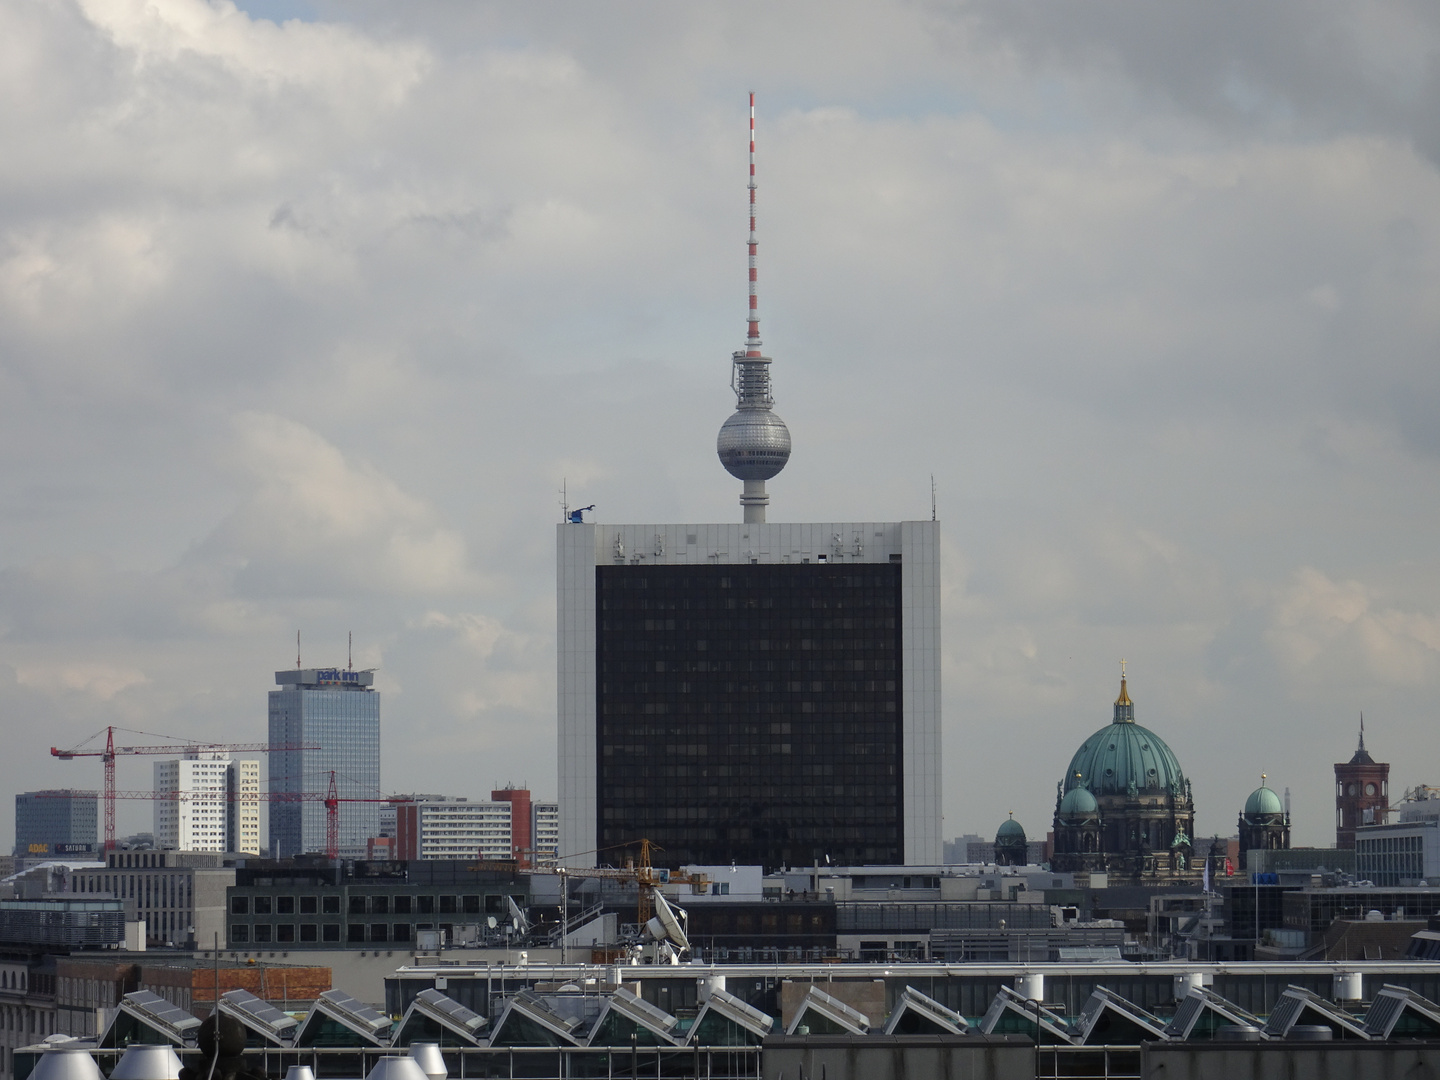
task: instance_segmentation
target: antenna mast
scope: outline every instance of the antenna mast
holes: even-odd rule
[[[764,523],[769,499],[764,482],[778,474],[788,461],[791,448],[790,431],[774,412],[769,369],[771,359],[762,355],[759,332],[756,212],[755,122],[755,94],[750,92],[748,208],[749,212],[748,251],[748,304],[745,348],[733,353],[731,387],[737,397],[737,410],[722,426],[717,439],[717,453],[728,473],[744,482],[741,500],[744,523]]]
[[[756,194],[757,190],[755,152],[755,95],[752,90],[749,95],[749,174],[748,187],[749,209],[748,254],[748,309],[746,351],[746,357],[760,357],[761,341],[759,335],[758,286],[756,215]]]

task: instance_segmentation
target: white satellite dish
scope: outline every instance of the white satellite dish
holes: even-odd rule
[[[512,921],[517,932],[524,933],[528,932],[530,928],[530,924],[524,913],[516,903],[513,896],[506,895],[506,899],[511,915]]]
[[[653,894],[655,909],[655,915],[646,925],[647,932],[658,941],[669,941],[681,949],[689,948],[689,939],[676,913],[677,909],[672,907],[662,894],[657,891]],[[679,909],[682,915],[684,909]]]

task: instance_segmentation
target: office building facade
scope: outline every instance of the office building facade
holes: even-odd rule
[[[368,839],[379,835],[381,766],[380,759],[380,694],[373,689],[373,672],[331,668],[277,671],[276,682],[282,688],[269,693],[269,741],[272,746],[313,747],[273,752],[270,756],[270,793],[297,795],[296,801],[272,799],[270,806],[270,847],[277,857],[326,851],[326,809],[323,802],[333,772],[338,796],[339,855],[349,858],[364,858]]]
[[[939,525],[922,521],[901,523],[649,525],[562,524],[558,532],[560,840],[561,860],[576,865],[620,861],[619,848],[647,838],[662,848],[659,863],[802,865],[818,860],[852,865],[940,862]]]
[[[534,849],[533,865],[537,867],[550,867],[555,865],[559,854],[560,831],[559,822],[559,804],[554,802],[537,802],[532,804],[532,834]]]
[[[490,801],[441,796],[420,796],[414,801],[396,803],[396,844],[394,858],[398,860],[512,860],[514,848],[512,839],[513,807],[509,801]]]
[[[514,861],[521,867],[553,865],[558,841],[558,804],[533,802],[529,789],[509,787],[492,791],[490,801],[435,795],[418,795],[410,799],[397,799],[386,808],[393,819],[394,848],[387,857],[399,860],[467,860]]]
[[[33,858],[48,858],[53,856],[90,854],[98,851],[98,794],[94,791],[67,789],[18,793],[15,797],[15,842],[13,853],[16,857]]]

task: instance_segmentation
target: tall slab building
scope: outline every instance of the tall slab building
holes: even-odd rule
[[[259,762],[252,759],[233,760],[223,753],[198,752],[182,758],[154,762],[154,792],[175,792],[175,799],[157,799],[154,804],[154,833],[156,846],[164,850],[232,852],[260,855]]]
[[[578,510],[557,528],[560,861],[579,866],[620,860],[620,848],[648,838],[662,849],[654,856],[661,865],[744,863],[765,865],[939,863],[940,855],[939,525],[935,521],[768,524],[766,483],[784,469],[791,451],[790,432],[773,408],[770,367],[759,337],[755,221],[754,100],[751,96],[749,306],[745,347],[731,357],[736,410],[722,426],[716,444],[721,464],[742,483],[740,523],[613,525],[583,522]]]
[[[339,848],[342,857],[365,858],[368,840],[380,834],[380,694],[373,689],[373,672],[333,668],[276,671],[277,689],[269,692],[269,744],[314,748],[273,752],[270,756],[270,793],[325,795],[333,772],[338,796]],[[326,807],[314,798],[294,801],[273,798],[270,804],[270,841],[275,857],[326,851]]]

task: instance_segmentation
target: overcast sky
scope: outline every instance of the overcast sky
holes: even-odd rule
[[[1440,9],[1432,0],[1022,3],[514,3],[143,0],[0,0],[0,711],[0,835],[9,836],[14,790],[100,784],[100,766],[49,758],[107,724],[199,739],[264,740],[266,695],[301,629],[306,667],[345,663],[346,631],[383,692],[385,789],[481,796],[507,780],[555,796],[555,543],[561,484],[601,522],[738,521],[738,486],[716,462],[713,434],[732,409],[728,357],[744,337],[747,91],[758,92],[762,331],[795,453],[771,487],[771,521],[928,518],[933,473],[944,538],[944,835],[994,831],[1007,812],[1043,836],[1071,753],[1109,718],[1125,656],[1138,720],[1167,740],[1193,782],[1198,833],[1228,835],[1262,771],[1292,795],[1296,844],[1333,844],[1332,762],[1349,758],[1363,709],[1369,749],[1392,766],[1392,793],[1440,778]],[[149,787],[151,758],[121,761],[121,787]],[[121,829],[149,828],[150,805],[127,803]]]

